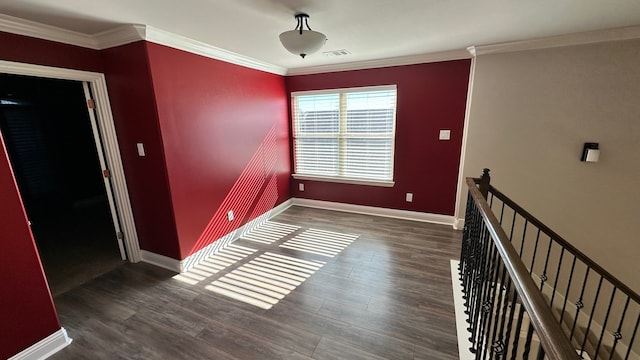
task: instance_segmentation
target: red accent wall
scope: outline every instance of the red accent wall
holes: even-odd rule
[[[287,103],[283,77],[207,58],[153,43],[147,43],[150,65],[158,112],[180,251],[174,258],[183,259],[267,210],[289,198],[289,183],[290,169]],[[235,219],[231,223],[227,219],[227,210],[234,210]]]
[[[0,358],[7,358],[19,352],[60,329],[60,325],[40,261],[8,159],[5,147],[0,146],[0,230],[0,295]],[[102,60],[98,51],[53,42],[0,32],[0,59],[10,61],[94,71],[102,71]]]
[[[140,41],[133,43],[108,49],[102,51],[110,100],[131,202],[141,249],[173,258],[179,259],[178,242],[170,195],[163,147],[149,65],[146,42]],[[137,142],[143,142],[145,149],[145,157],[139,157],[137,151]]]
[[[337,202],[448,215],[454,215],[457,183],[470,67],[470,60],[452,61],[373,69],[286,77],[287,92],[297,91],[396,84],[398,93],[394,172],[395,186],[390,188],[311,181],[292,180],[291,192],[293,197]],[[439,129],[451,129],[451,141],[438,141]],[[404,196],[408,191],[414,194],[412,203],[407,203]],[[298,182],[305,182],[305,192],[298,191]]]
[[[5,359],[21,351],[36,342],[48,336],[58,330],[60,326],[54,306],[30,229],[28,225],[26,216],[3,143],[2,142],[0,154],[0,227],[1,231],[0,250],[0,335],[0,358]]]
[[[0,59],[3,60],[73,69],[99,72],[103,72],[102,67],[103,62],[100,51],[44,40],[2,32],[0,32]]]

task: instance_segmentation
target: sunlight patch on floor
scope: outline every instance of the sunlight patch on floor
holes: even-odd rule
[[[300,228],[299,226],[292,225],[269,221],[268,221],[244,235],[240,239],[266,244],[271,244],[282,239]]]
[[[277,303],[318,270],[324,266],[325,262],[313,260],[303,260],[269,252],[267,252],[214,281],[205,288],[213,292],[265,309],[269,309]]]
[[[357,239],[360,236],[356,234],[347,234],[315,229],[309,229],[283,243],[280,247],[300,251],[329,257],[333,257],[337,255]]]
[[[211,276],[212,276],[228,267],[233,265],[256,252],[258,250],[232,244],[217,253],[206,258],[192,268],[187,271],[174,276],[173,278],[191,285],[195,285]]]

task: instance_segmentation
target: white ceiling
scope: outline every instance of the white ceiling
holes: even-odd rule
[[[125,24],[142,24],[183,36],[268,63],[290,69],[433,53],[482,45],[629,26],[640,25],[640,0],[296,0],[11,0],[0,0],[0,13],[91,35]],[[295,28],[294,14],[300,11],[308,13],[311,29],[327,34],[328,40],[322,51],[347,49],[351,55],[330,58],[318,52],[303,59],[287,52],[279,43],[278,34]]]

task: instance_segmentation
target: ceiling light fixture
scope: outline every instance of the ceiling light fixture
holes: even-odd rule
[[[281,33],[279,37],[282,44],[288,51],[303,58],[307,55],[318,51],[325,43],[327,39],[323,33],[311,30],[308,24],[309,15],[305,13],[298,13],[294,16],[297,20],[297,25],[295,29]],[[304,28],[306,25],[306,31]]]

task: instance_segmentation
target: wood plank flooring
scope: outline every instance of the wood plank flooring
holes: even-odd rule
[[[254,232],[233,244],[242,248],[256,250],[245,256],[227,256],[235,261],[212,260],[192,273],[177,277],[175,273],[146,264],[125,264],[106,274],[54,298],[62,324],[75,341],[51,359],[395,359],[457,359],[458,355],[449,261],[458,258],[461,233],[445,226],[299,207],[292,207],[271,220],[263,230]],[[357,236],[347,247],[336,246],[337,255],[331,256],[279,246],[292,239],[306,239],[305,233],[330,241],[340,238],[339,233]],[[293,289],[284,291],[278,287],[263,290],[255,279],[264,278],[275,284],[275,273],[286,271],[297,272],[294,267],[302,261],[323,264]],[[213,281],[232,289],[239,288],[252,290],[242,297],[264,299],[270,308],[266,309],[211,291]],[[263,261],[266,270],[275,269],[272,274],[248,273],[259,268],[257,258],[267,253],[272,257]],[[251,286],[238,281],[242,274],[249,274]],[[278,269],[270,259],[288,261]],[[281,299],[277,291],[288,294]],[[330,235],[320,236],[316,229]],[[267,295],[254,295],[253,290]]]

